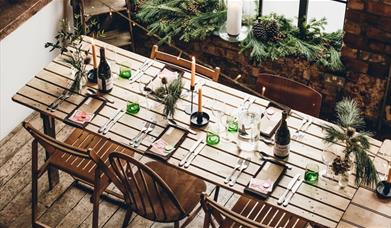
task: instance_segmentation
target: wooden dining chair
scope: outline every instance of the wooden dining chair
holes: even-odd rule
[[[37,221],[38,185],[38,179],[47,171],[49,167],[54,167],[73,176],[77,180],[94,187],[94,195],[90,198],[93,205],[93,227],[98,227],[99,201],[100,196],[111,182],[109,178],[98,169],[94,161],[90,158],[89,154],[93,151],[104,159],[106,159],[111,151],[115,150],[130,154],[133,152],[98,135],[93,134],[80,129],[74,130],[65,142],[61,142],[43,133],[36,129],[28,122],[23,122],[24,128],[32,135],[34,139],[32,143],[32,226],[35,227],[47,226]],[[38,168],[38,143],[47,151],[49,155],[42,166]],[[108,192],[117,197],[123,197],[113,192]]]
[[[310,87],[303,84],[287,78],[275,75],[263,73],[258,76],[257,83],[257,87],[262,95],[263,86],[265,89],[264,96],[272,100],[290,107],[297,110],[316,117],[319,117],[321,107],[322,99],[322,95],[318,92]]]
[[[243,196],[238,200],[231,210],[220,205],[213,200],[204,192],[201,196],[201,205],[205,212],[204,228],[208,228],[209,226],[216,227],[215,220],[220,227],[248,227],[252,228],[259,227],[285,227],[294,228],[317,227],[322,227],[301,217],[275,206],[269,204],[263,201],[252,200]]]
[[[149,162],[144,164],[129,156],[123,153],[118,152],[114,152],[109,155],[109,165],[107,165],[101,157],[92,151],[90,151],[90,155],[104,173],[109,176],[113,183],[123,194],[125,202],[127,206],[127,209],[122,228],[127,226],[133,212],[145,218],[155,222],[168,223],[173,222],[175,227],[179,227],[179,221],[188,217],[184,224],[188,224],[192,220],[199,210],[194,210],[199,201],[199,196],[206,188],[205,182],[195,177],[189,175],[181,171],[166,164],[156,161]]]
[[[154,45],[152,48],[151,54],[150,58],[153,59],[159,60],[172,65],[175,66],[179,66],[186,69],[190,70],[191,68],[191,61],[172,55],[158,50],[158,46]],[[215,69],[211,69],[206,67],[199,64],[196,64],[196,72],[209,78],[216,82],[219,80],[220,73],[220,69],[221,68],[217,67]]]

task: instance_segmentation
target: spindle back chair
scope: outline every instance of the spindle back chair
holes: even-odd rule
[[[299,216],[293,214],[276,206],[274,206],[263,201],[254,200],[243,196],[238,200],[231,210],[228,209],[220,205],[213,200],[209,198],[207,194],[203,193],[201,196],[201,204],[205,212],[204,228],[208,228],[209,226],[216,227],[215,220],[220,227],[248,227],[252,228],[259,227],[293,227],[297,228],[314,227],[321,227]]]
[[[170,64],[174,66],[179,66],[186,69],[190,70],[192,62],[188,60],[169,54],[158,50],[158,46],[155,44],[152,48],[150,59],[156,59]],[[203,66],[199,64],[196,64],[196,73],[198,73],[211,79],[216,82],[219,80],[220,73],[220,69],[221,68],[217,67],[215,69],[211,69],[207,67]]]
[[[308,86],[290,79],[276,75],[263,73],[258,75],[257,86],[259,92],[266,97],[271,99],[279,103],[289,106],[289,107],[313,116],[318,117],[320,113],[322,101],[322,95],[318,92],[312,88]],[[264,86],[264,94],[261,93]]]
[[[128,206],[126,215],[122,227],[126,227],[133,212],[147,219],[158,222],[167,223],[174,222],[175,227],[179,227],[179,221],[184,218],[190,215],[198,202],[196,192],[200,193],[206,189],[205,183],[197,179],[182,172],[178,174],[175,169],[159,162],[155,161],[144,164],[133,158],[122,153],[114,152],[109,155],[109,159],[110,167],[105,164],[102,159],[91,151],[91,156],[105,174],[107,174],[118,189],[123,193],[125,201]],[[193,190],[188,191],[185,185],[182,189],[169,183],[174,181],[182,182],[186,180]],[[170,177],[165,179],[160,176]],[[191,219],[194,217],[192,214]]]

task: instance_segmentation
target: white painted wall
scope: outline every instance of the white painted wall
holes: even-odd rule
[[[0,139],[2,139],[33,111],[10,100],[15,93],[37,73],[52,60],[57,53],[50,53],[44,47],[44,42],[52,40],[58,29],[58,22],[63,16],[63,0],[53,0],[32,17],[21,25],[16,30],[0,41]]]

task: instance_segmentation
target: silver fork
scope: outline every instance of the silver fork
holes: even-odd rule
[[[244,159],[243,161],[243,158],[240,158],[237,162],[236,166],[234,168],[229,176],[228,175],[224,182],[225,184],[229,183],[229,182],[236,171],[236,170],[240,168],[243,163]]]
[[[307,117],[304,117],[302,121],[300,126],[298,127],[300,128],[297,128],[292,137],[295,138],[297,138],[300,134],[300,132],[304,126],[308,121]]]
[[[134,147],[137,148],[146,137],[150,132],[152,132],[156,125],[155,123],[151,123],[147,129],[141,137],[134,143]]]
[[[60,102],[58,102],[49,109],[47,110],[50,110],[52,112],[56,111],[59,106],[67,99],[71,96],[71,92],[67,91],[63,97],[58,101]]]
[[[309,117],[306,125],[304,126],[303,127],[302,131],[300,132],[298,136],[299,138],[303,138],[304,136],[304,132],[306,132],[309,128],[313,121],[313,118],[311,117]]]
[[[239,171],[238,175],[234,176],[234,178],[229,182],[229,186],[232,186],[230,187],[234,186],[237,180],[243,171],[249,166],[250,162],[250,158],[246,158],[245,161],[244,161],[239,169]]]
[[[143,127],[135,137],[131,139],[130,144],[131,145],[133,145],[142,134],[143,133],[147,130],[150,125],[149,121],[148,123],[147,121]]]

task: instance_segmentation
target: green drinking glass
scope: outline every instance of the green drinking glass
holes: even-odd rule
[[[220,138],[218,134],[217,135],[218,129],[217,127],[210,127],[207,132],[206,139],[207,144],[213,146],[211,145],[216,145],[220,142]]]
[[[128,101],[127,108],[127,113],[130,114],[137,114],[140,110],[140,106],[138,102]]]
[[[238,126],[238,121],[235,117],[231,116],[228,116],[227,118],[226,125],[227,125],[226,127],[228,132],[234,133],[238,132],[239,127]]]
[[[124,64],[121,64],[120,69],[119,76],[122,78],[127,79],[131,78],[132,74],[131,73],[131,68]]]
[[[305,172],[304,179],[307,183],[314,184],[316,184],[318,180],[319,174],[319,166],[317,164],[311,163],[309,164],[307,164]]]

